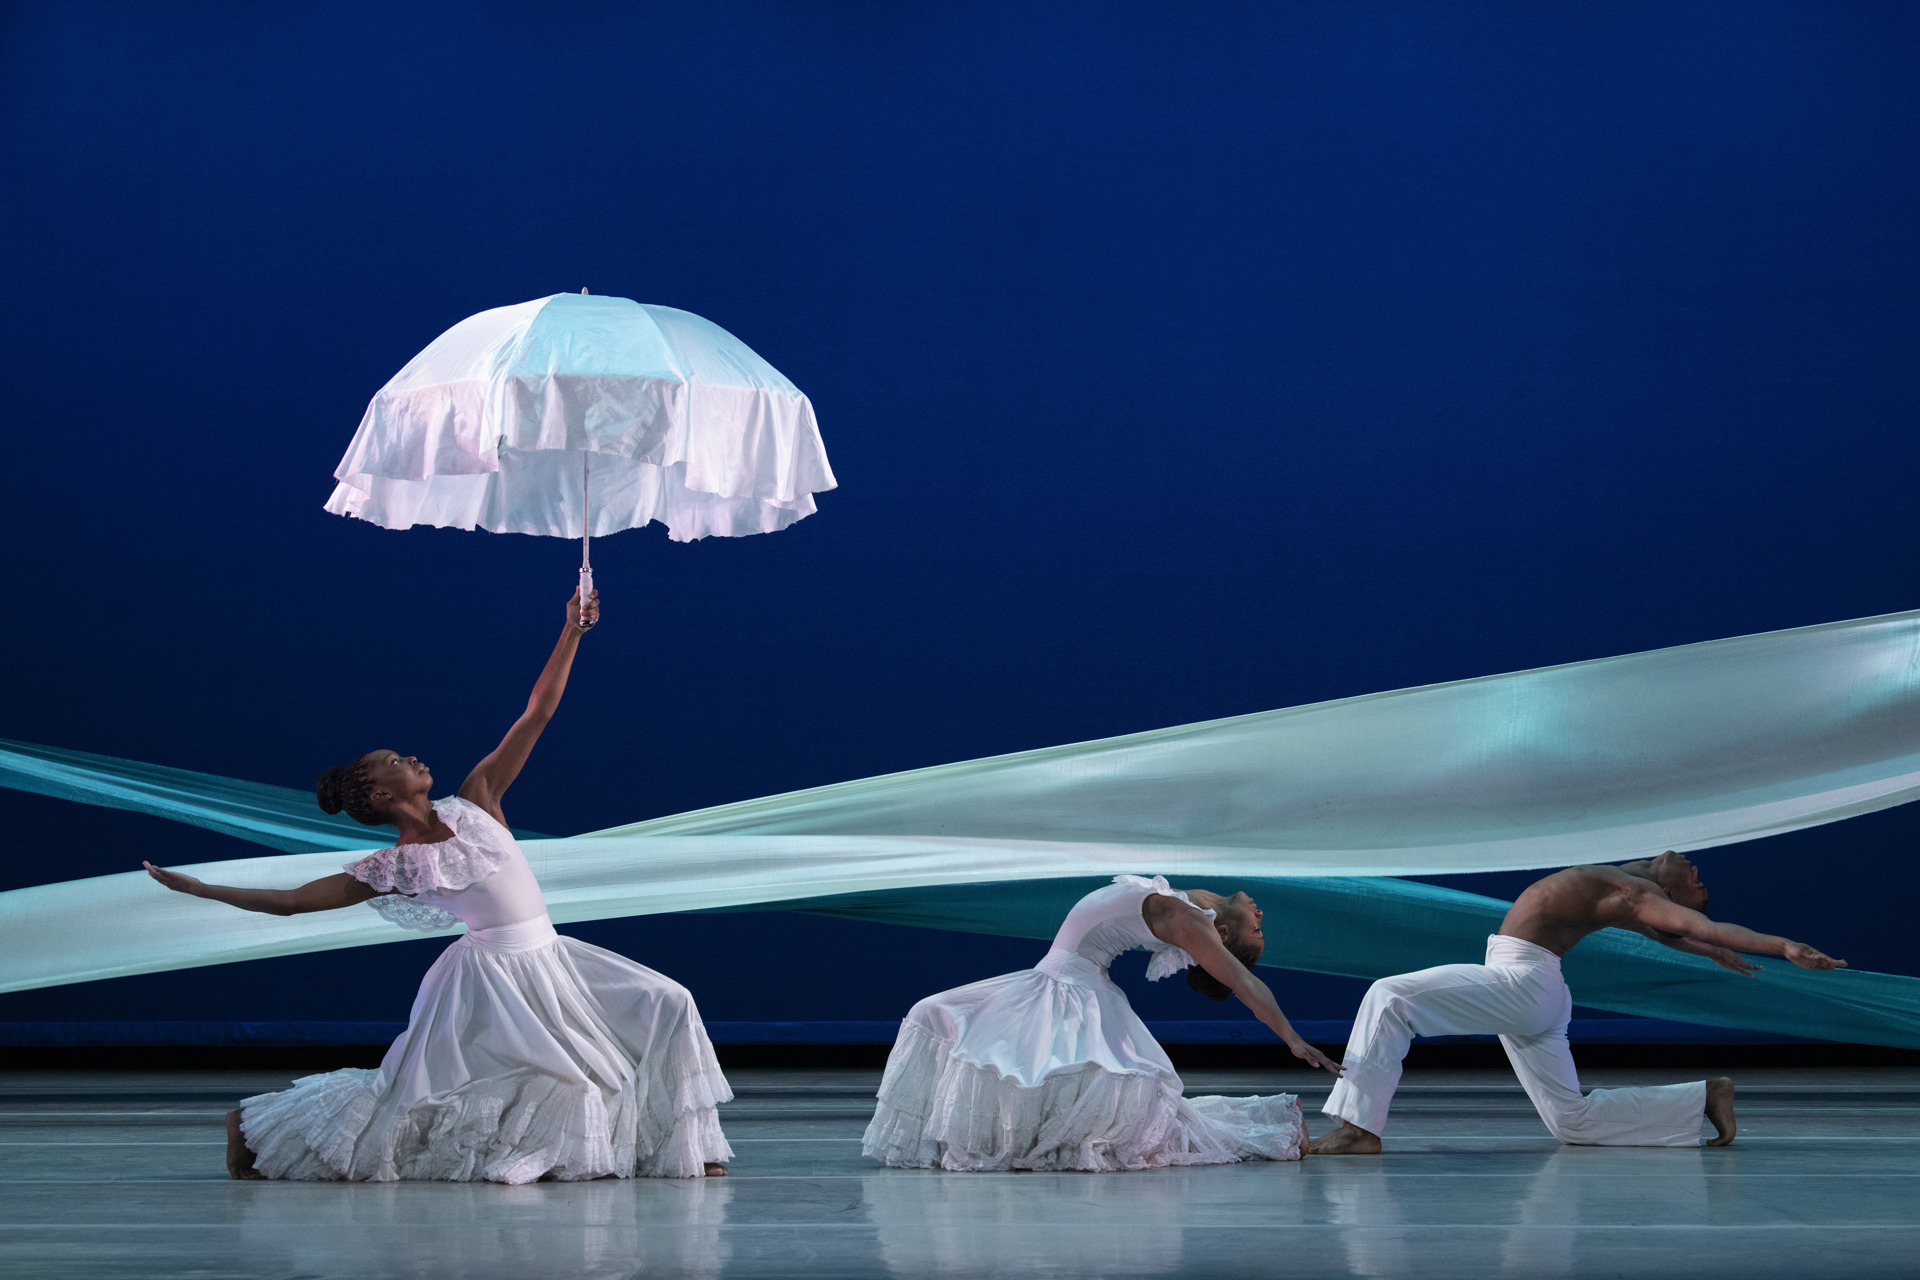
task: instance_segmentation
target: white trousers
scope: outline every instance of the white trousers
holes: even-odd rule
[[[1490,936],[1485,965],[1445,965],[1375,981],[1360,1006],[1344,1058],[1345,1071],[1322,1111],[1377,1135],[1384,1132],[1390,1102],[1401,1076],[1403,1059],[1414,1035],[1498,1034],[1519,1079],[1549,1130],[1564,1143],[1590,1145],[1691,1146],[1699,1142],[1705,1102],[1705,1082],[1630,1089],[1597,1089],[1583,1098],[1567,1037],[1573,1002],[1560,970],[1559,957],[1544,948],[1514,937]]]

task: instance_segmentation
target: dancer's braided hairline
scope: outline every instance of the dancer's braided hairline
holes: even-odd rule
[[[317,778],[315,787],[318,804],[325,813],[334,814],[344,811],[363,825],[381,825],[387,820],[371,799],[372,782],[367,760],[364,756],[345,767],[328,768]]]

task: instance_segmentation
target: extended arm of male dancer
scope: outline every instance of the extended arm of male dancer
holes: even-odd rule
[[[530,695],[527,707],[496,748],[473,769],[459,789],[458,795],[484,810],[504,826],[506,822],[499,801],[526,763],[531,751],[561,701],[581,635],[599,618],[598,593],[596,589],[583,605],[577,591],[567,605],[567,623]]]
[[[1658,941],[1667,941],[1660,934],[1687,939],[1709,950],[1697,952],[1718,960],[1712,949],[1783,957],[1799,967],[1816,970],[1829,970],[1845,967],[1846,962],[1829,957],[1813,947],[1781,937],[1763,934],[1739,925],[1713,921],[1705,915],[1673,902],[1657,885],[1620,872],[1621,883],[1616,892],[1616,900],[1634,923],[1622,926],[1645,925]]]
[[[1758,966],[1729,948],[1702,943],[1688,937],[1667,933],[1651,926],[1634,921],[1611,926],[1620,929],[1637,933],[1674,950],[1707,958],[1723,968],[1747,976],[1760,971]]]
[[[1283,1013],[1268,986],[1227,950],[1211,921],[1197,909],[1187,908],[1155,928],[1156,935],[1187,952],[1202,968],[1225,985],[1303,1061],[1339,1076],[1343,1068],[1299,1036]]]

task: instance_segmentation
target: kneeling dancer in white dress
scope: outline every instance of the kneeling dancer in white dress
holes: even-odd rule
[[[1062,1170],[1104,1172],[1301,1157],[1307,1134],[1295,1096],[1186,1098],[1174,1066],[1106,972],[1115,956],[1139,946],[1153,953],[1146,976],[1153,981],[1187,968],[1189,985],[1218,1001],[1235,994],[1302,1059],[1338,1074],[1338,1068],[1293,1031],[1268,987],[1248,970],[1264,948],[1259,907],[1246,895],[1172,890],[1165,879],[1125,875],[1082,899],[1069,913],[1046,956],[1031,970],[993,978],[923,999],[909,1012],[891,1052],[862,1151],[890,1165],[963,1171]]]
[[[1757,971],[1739,952],[1783,956],[1804,969],[1827,970],[1845,966],[1806,945],[1705,917],[1708,895],[1689,859],[1671,850],[1656,858],[1615,866],[1595,865],[1568,868],[1533,884],[1518,898],[1488,943],[1485,963],[1445,965],[1379,980],[1370,988],[1359,1009],[1343,1061],[1345,1072],[1322,1110],[1344,1122],[1310,1145],[1314,1154],[1377,1154],[1405,1054],[1413,1035],[1497,1034],[1527,1093],[1554,1137],[1576,1145],[1697,1146],[1705,1117],[1717,1130],[1709,1145],[1726,1145],[1736,1136],[1731,1078],[1643,1088],[1596,1089],[1583,1098],[1567,1036],[1573,1000],[1559,968],[1562,957],[1587,935],[1608,927],[1627,929],[1744,975]]]
[[[555,933],[534,875],[505,824],[500,802],[559,703],[580,636],[598,618],[598,599],[568,604],[568,623],[523,713],[496,750],[476,766],[453,798],[429,802],[432,774],[417,759],[381,749],[322,775],[317,786],[322,809],[399,828],[400,842],[349,864],[345,871],[288,891],[214,886],[146,864],[151,875],[171,889],[281,916],[369,902],[394,923],[423,929],[468,925],[425,974],[405,1031],[376,1070],[350,1069],[302,1078],[286,1091],[247,1098],[228,1118],[228,1168],[235,1178],[494,1181],[721,1175],[732,1156],[714,1108],[732,1097],[690,994],[676,982],[613,953]]]

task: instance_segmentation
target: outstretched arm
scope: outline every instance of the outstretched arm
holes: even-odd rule
[[[1226,949],[1212,923],[1198,909],[1188,909],[1166,919],[1153,932],[1188,953],[1203,969],[1230,988],[1258,1019],[1278,1035],[1297,1058],[1340,1077],[1343,1069],[1302,1038],[1286,1018],[1268,986]]]
[[[1650,888],[1633,894],[1630,913],[1634,921],[1660,932],[1731,951],[1780,956],[1803,968],[1825,971],[1846,966],[1844,961],[1832,959],[1810,946],[1777,936],[1762,934],[1738,925],[1713,921],[1700,913],[1674,903],[1663,894]]]
[[[284,916],[343,908],[380,895],[374,888],[344,872],[322,878],[290,890],[254,889],[207,884],[194,877],[160,868],[149,862],[142,863],[153,880],[174,891],[225,903],[246,910]]]
[[[1649,938],[1673,950],[1703,957],[1730,971],[1746,976],[1759,972],[1759,967],[1729,948],[1696,941],[1691,938],[1664,932],[1651,926],[1634,922],[1614,926]]]
[[[502,796],[521,771],[533,747],[560,703],[583,629],[582,622],[591,627],[599,618],[596,590],[583,606],[577,591],[567,606],[567,622],[531,694],[525,711],[513,725],[497,748],[477,765],[459,788],[458,794],[506,825],[500,802]]]

